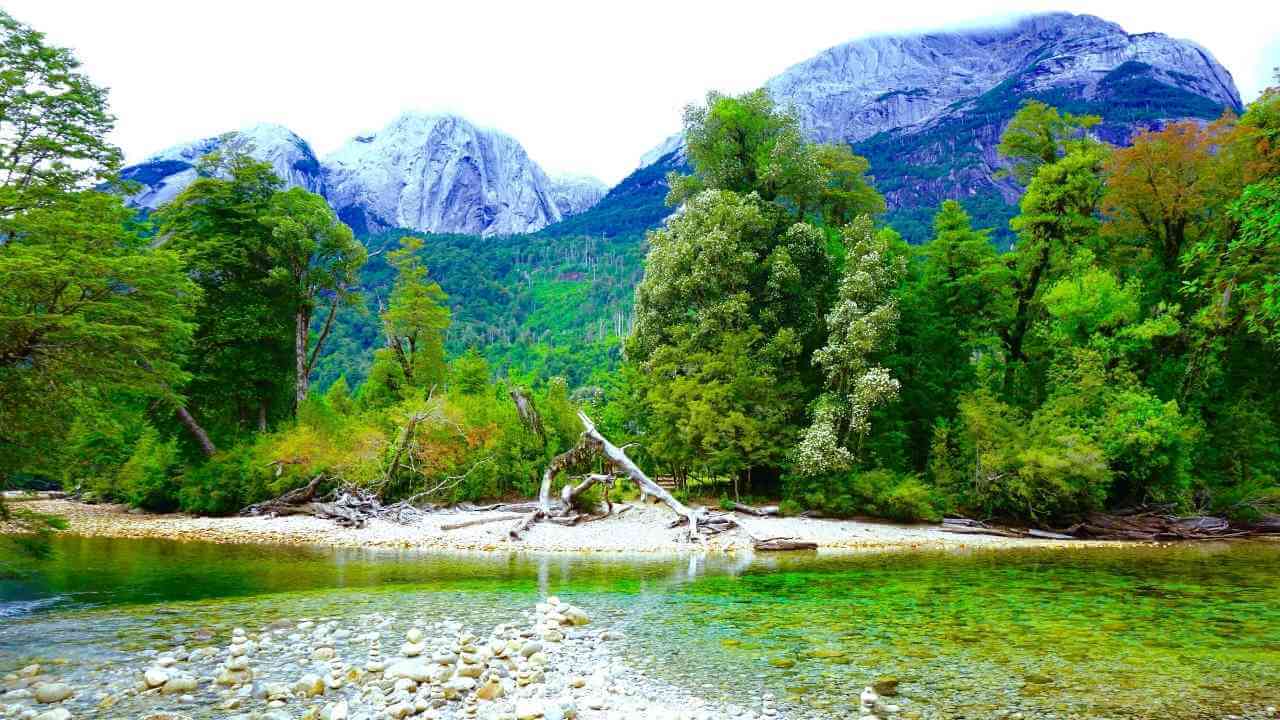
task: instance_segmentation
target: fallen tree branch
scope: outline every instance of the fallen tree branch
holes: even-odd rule
[[[753,541],[753,550],[764,552],[779,551],[794,551],[815,550],[819,547],[816,542],[797,540],[793,538],[778,537],[758,540]]]
[[[517,514],[503,514],[487,517],[453,523],[447,523],[440,526],[441,530],[446,531],[454,530],[491,523],[507,521],[521,516]]]
[[[780,510],[778,506],[772,506],[756,507],[736,502],[732,502],[731,506],[734,511],[758,517],[771,517],[780,515]]]

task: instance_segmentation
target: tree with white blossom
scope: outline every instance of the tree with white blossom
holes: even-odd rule
[[[850,469],[857,458],[858,446],[870,430],[871,413],[876,407],[895,399],[900,382],[874,360],[876,354],[891,349],[896,335],[898,308],[892,293],[905,273],[905,259],[893,251],[890,231],[875,232],[871,219],[862,215],[842,230],[844,245],[849,249],[839,286],[837,300],[825,317],[828,335],[826,344],[814,353],[813,362],[824,374],[825,390],[812,407],[812,422],[802,433],[795,455],[795,468],[801,475],[816,476]]]

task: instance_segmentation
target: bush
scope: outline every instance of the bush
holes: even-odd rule
[[[815,478],[787,477],[788,502],[796,506],[819,511],[835,517],[863,515],[907,522],[940,520],[940,495],[914,475],[902,475],[883,468]]]
[[[904,478],[880,498],[878,505],[884,517],[904,522],[936,522],[941,520],[942,514],[938,508],[934,493],[917,477],[909,476]]]
[[[120,495],[132,506],[158,512],[167,512],[178,508],[179,484],[177,480],[178,456],[176,439],[162,440],[154,428],[147,426],[143,431],[130,457],[120,469],[116,479],[116,486]]]
[[[252,443],[244,443],[220,452],[206,462],[187,471],[184,476],[179,496],[179,505],[183,511],[198,514],[222,515],[235,513],[251,504],[273,497],[271,486],[273,479],[268,467],[257,461]]]

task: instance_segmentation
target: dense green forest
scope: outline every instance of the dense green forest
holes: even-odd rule
[[[1097,138],[1094,116],[1035,100],[1023,103],[999,144],[1024,192],[1003,244],[951,200],[936,210],[928,243],[913,246],[882,222],[886,204],[868,176],[868,162],[846,145],[813,145],[762,90],[736,97],[713,94],[684,117],[691,173],[669,176],[671,220],[644,237],[577,231],[495,238],[397,233],[357,239],[318,195],[284,187],[269,167],[235,148],[202,159],[199,178],[168,205],[144,218],[124,205],[106,91],[81,74],[73,55],[0,12],[5,34],[0,115],[0,480],[7,486],[51,485],[152,510],[229,513],[322,476],[327,483],[440,502],[533,494],[547,460],[575,443],[580,407],[652,474],[674,477],[682,494],[781,499],[785,510],[929,520],[950,512],[1053,526],[1093,509],[1152,504],[1246,516],[1280,505],[1280,400],[1272,376],[1280,361],[1280,90],[1269,90],[1239,117],[1167,124],[1116,148]],[[510,396],[515,388],[529,392],[544,419],[540,429],[523,422]],[[1116,78],[1117,98],[1138,92]]]

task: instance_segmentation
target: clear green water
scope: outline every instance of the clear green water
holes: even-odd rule
[[[466,558],[377,551],[304,549],[62,537],[40,575],[21,581],[0,581],[0,673],[33,660],[66,659],[69,671],[135,661],[140,650],[163,649],[203,628],[218,630],[288,618],[393,612],[448,616],[481,626],[507,620],[544,594],[558,594],[626,633],[628,655],[653,676],[695,688],[710,698],[743,701],[767,689],[785,699],[788,717],[847,717],[861,687],[879,676],[898,676],[906,707],[928,718],[985,718],[1013,710],[1044,718],[1220,718],[1230,713],[1263,718],[1262,707],[1280,703],[1280,542],[1161,548],[890,554],[834,558],[771,557],[751,562],[729,559],[610,559],[520,555]]]

